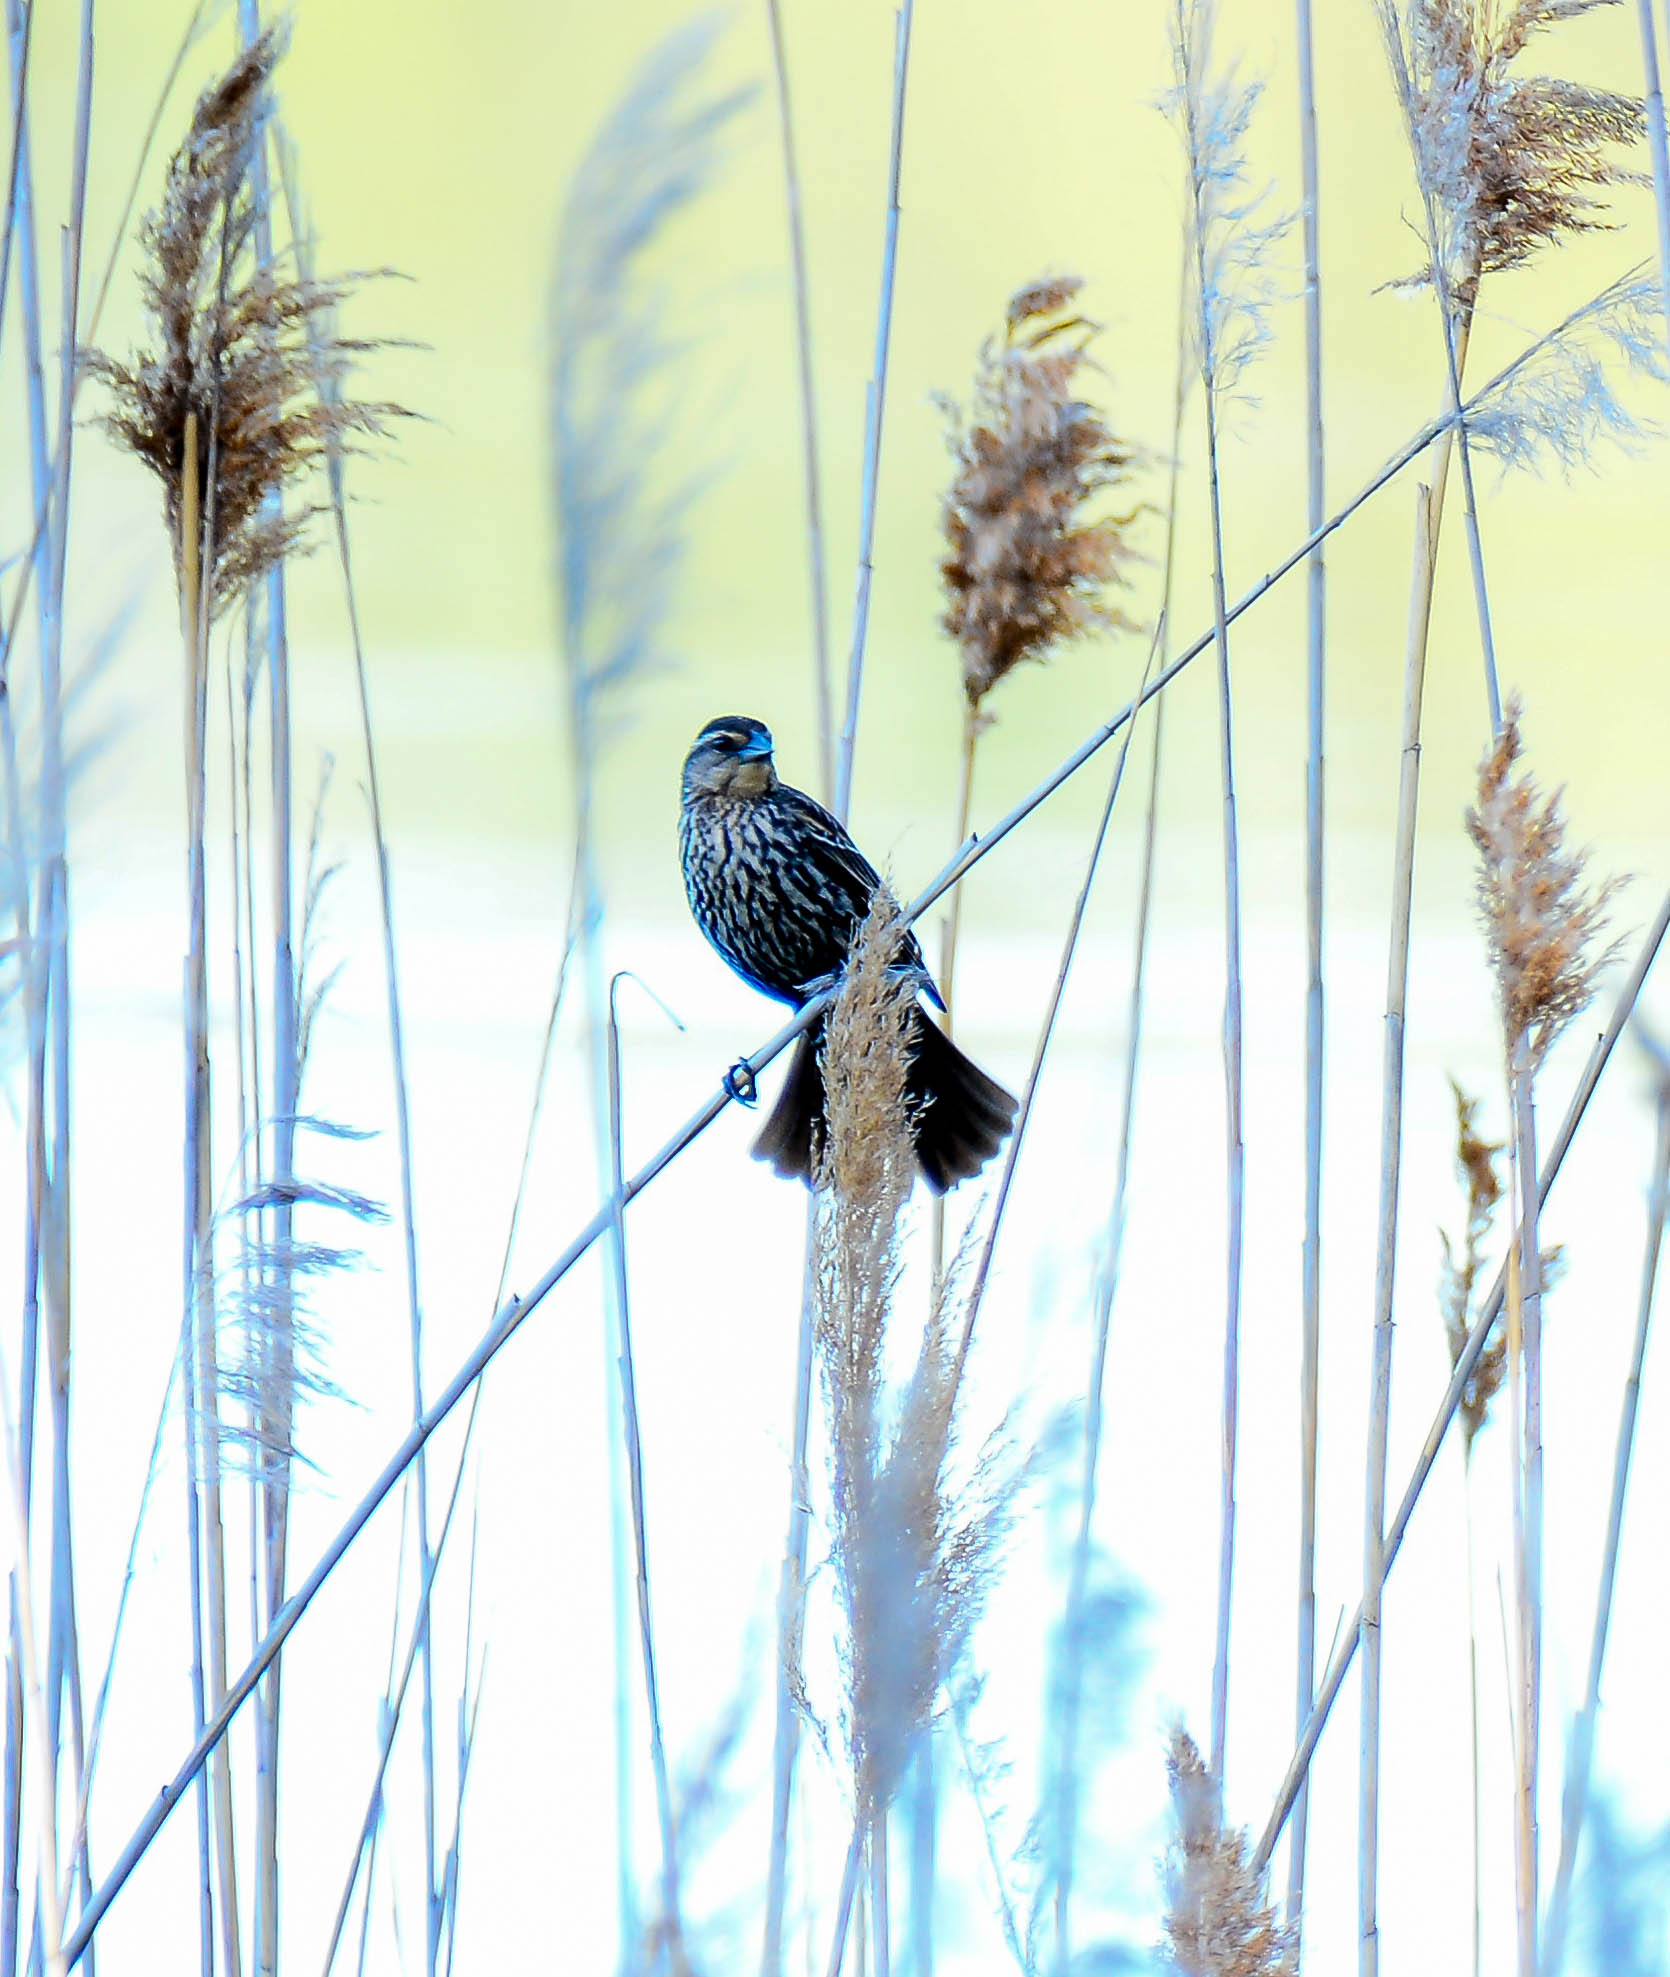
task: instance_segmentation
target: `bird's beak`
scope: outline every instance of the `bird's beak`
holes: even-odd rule
[[[773,741],[768,734],[748,740],[738,752],[737,759],[744,761],[768,759],[773,754]]]

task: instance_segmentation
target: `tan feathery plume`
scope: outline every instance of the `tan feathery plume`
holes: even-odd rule
[[[1245,1831],[1223,1827],[1219,1788],[1193,1740],[1179,1725],[1171,1734],[1167,1768],[1176,1830],[1166,1863],[1166,1925],[1170,1966],[1188,1977],[1294,1977],[1297,1967],[1293,1932],[1281,1924],[1266,1898],[1262,1877],[1250,1866]]]
[[[972,710],[1021,660],[1042,658],[1051,646],[1096,627],[1131,627],[1131,620],[1107,602],[1103,592],[1135,557],[1125,537],[1140,508],[1086,522],[1082,511],[1098,492],[1127,483],[1137,451],[1111,434],[1098,411],[1076,394],[1088,343],[1098,327],[1073,309],[1083,281],[1074,275],[1042,279],[1018,290],[1008,305],[1003,338],[982,345],[969,414],[947,401],[955,474],[943,500],[942,523],[947,549],[940,566],[948,602],[941,622],[960,646],[964,691]]]
[[[255,264],[255,202],[248,172],[269,109],[271,76],[286,47],[286,31],[275,26],[243,52],[221,80],[200,96],[187,137],[171,161],[162,206],[146,218],[141,235],[146,257],[141,287],[157,334],[153,350],[123,363],[98,350],[83,352],[84,367],[109,387],[114,403],[105,428],[161,478],[177,571],[184,571],[181,531],[189,514],[204,517],[209,551],[207,584],[213,611],[222,610],[301,542],[311,510],[287,515],[268,506],[270,497],[355,437],[383,434],[402,407],[348,400],[338,389],[356,357],[377,345],[339,336],[331,325],[335,310],[353,291],[354,277],[304,281]],[[194,450],[198,484],[187,499],[187,464]]]
[[[947,1475],[958,1393],[956,1338],[943,1288],[937,1295],[911,1377],[893,1407],[884,1405],[884,1352],[899,1268],[900,1220],[914,1179],[915,1159],[907,1095],[909,1017],[918,984],[898,967],[904,928],[896,903],[879,887],[828,1020],[823,1060],[828,1127],[817,1161],[816,1336],[830,1419],[835,1564],[847,1621],[848,1730],[859,1812],[866,1821],[891,1801],[914,1741],[931,1719],[939,1689],[977,1611],[1010,1495],[982,1464],[966,1497],[952,1490]]]
[[[1496,742],[1480,768],[1477,805],[1467,811],[1467,828],[1479,855],[1478,902],[1490,949],[1509,1060],[1525,1042],[1534,1068],[1563,1028],[1590,1003],[1599,974],[1615,953],[1614,945],[1601,946],[1609,906],[1621,882],[1614,879],[1592,887],[1587,883],[1587,854],[1568,850],[1560,791],[1543,797],[1529,771],[1514,775],[1522,753],[1522,703],[1510,695]]]
[[[1637,142],[1645,128],[1643,104],[1633,96],[1556,77],[1517,73],[1515,65],[1534,35],[1616,0],[1417,0],[1401,21],[1389,0],[1380,4],[1406,104],[1422,186],[1436,208],[1444,270],[1454,307],[1470,314],[1481,275],[1520,266],[1540,248],[1566,236],[1609,226],[1597,190],[1640,178],[1616,165],[1614,150]],[[1413,279],[1431,280],[1430,266]]]

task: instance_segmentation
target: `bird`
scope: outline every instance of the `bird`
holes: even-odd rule
[[[840,975],[881,879],[836,815],[777,776],[771,731],[754,716],[723,715],[703,726],[683,764],[680,842],[683,877],[695,923],[724,961],[751,986],[797,1010]],[[935,1195],[979,1173],[1011,1131],[1018,1101],[963,1053],[916,999],[909,1014],[907,1093],[918,1165]],[[752,1150],[781,1176],[813,1184],[824,1111],[822,1018],[801,1035],[782,1091]],[[906,931],[899,960],[939,1010],[945,1010],[914,935]]]

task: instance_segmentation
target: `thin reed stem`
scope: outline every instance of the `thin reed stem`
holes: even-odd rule
[[[853,1831],[847,1852],[836,1904],[835,1922],[830,1952],[825,1977],[840,1977],[864,1858],[867,1825],[863,1812],[855,1816]]]
[[[969,838],[972,811],[972,800],[978,739],[987,722],[977,706],[965,701],[953,845],[962,846]],[[960,886],[951,896],[949,912],[942,931],[939,985],[947,1031],[952,1028],[955,1003],[955,979],[960,933],[963,895]],[[944,1195],[935,1197],[931,1210],[930,1265],[935,1281],[943,1272],[947,1221]]]
[[[1118,1287],[1126,1222],[1135,1103],[1144,1021],[1147,953],[1151,929],[1165,709],[1163,695],[1154,702],[1146,803],[1141,841],[1125,1056],[1105,1257],[1098,1278],[1087,1385],[1078,1523],[1070,1563],[1064,1617],[1060,1723],[1056,1773],[1054,1929],[1056,1970],[1064,1977],[1071,1965],[1071,1919],[1080,1799],[1078,1732],[1084,1669],[1083,1619],[1088,1586],[1104,1416],[1104,1386],[1113,1307]],[[1187,247],[1178,283],[1177,333],[1160,615],[1153,653],[1164,665],[1175,569],[1182,422],[1188,393],[1186,314]]]
[[[417,1251],[413,1146],[402,1002],[392,896],[392,875],[363,634],[347,519],[345,460],[339,438],[333,431],[327,439],[327,483],[354,664],[355,684],[366,770],[366,790],[377,864],[379,912],[400,1183],[402,1254],[407,1307],[410,1384],[413,1420],[423,1415],[423,1316]],[[419,1634],[426,1873],[426,1969],[434,1977],[438,1966],[440,1914],[437,1887],[436,1772],[432,1638],[425,1601]],[[304,280],[312,280],[311,245],[301,224],[298,177],[290,147],[280,143],[277,153],[298,265]],[[427,1461],[422,1455],[413,1469],[420,1583],[433,1581]],[[321,395],[331,387],[317,345],[318,324],[308,319]],[[283,612],[282,564],[269,577],[270,594]],[[258,214],[266,223],[265,169],[257,179]],[[239,0],[246,14],[246,39],[253,25],[253,0]],[[282,647],[282,618],[273,638],[275,671]]]
[[[1655,27],[1652,12],[1652,0],[1636,0],[1642,50],[1645,90],[1645,110],[1654,189],[1660,289],[1666,321],[1666,337],[1670,342],[1670,149],[1667,145],[1665,109]]]
[[[1448,1385],[1438,1406],[1380,1550],[1382,1580],[1390,1572],[1447,1433],[1461,1406],[1490,1336],[1502,1313],[1508,1270],[1504,1264],[1454,1365]],[[1670,929],[1670,897],[1667,893],[1637,953],[1637,957],[1581,1073],[1539,1177],[1537,1199],[1545,1204],[1586,1111]],[[1251,1863],[1261,1873],[1268,1865],[1364,1633],[1366,1593],[1330,1657],[1312,1710],[1297,1745]]]
[[[381,1815],[385,1778],[402,1707],[425,1640],[429,1637],[433,1586],[460,1499],[480,1406],[481,1385],[474,1391],[448,1500],[422,1582],[405,1649],[396,1679],[392,1653],[389,1678],[385,1692],[388,1700],[381,1714],[378,1758],[347,1879],[342,1890],[322,1966],[323,1977],[328,1977],[339,1951],[362,1862],[369,1882],[375,1832]]]
[[[1412,577],[1401,730],[1400,770],[1388,960],[1383,1066],[1381,1161],[1365,1499],[1363,1659],[1359,1851],[1359,1966],[1363,1977],[1378,1971],[1378,1831],[1381,1767],[1381,1603],[1385,1571],[1384,1526],[1390,1404],[1392,1326],[1401,1163],[1406,1013],[1414,863],[1419,789],[1420,731],[1439,508],[1435,487],[1417,489]],[[1448,465],[1447,445],[1438,458],[1439,480]]]
[[[1520,1197],[1519,1280],[1523,1358],[1523,1517],[1516,1516],[1516,1594],[1519,1658],[1518,1818],[1520,1867],[1518,1933],[1520,1977],[1538,1977],[1538,1839],[1537,1784],[1539,1771],[1543,1610],[1543,1492],[1540,1209],[1537,1178],[1534,1096],[1530,1036],[1519,1037],[1510,1068],[1515,1161]]]
[[[1470,1443],[1463,1449],[1463,1464],[1467,1633],[1472,1829],[1472,1875],[1471,1956],[1474,1977],[1482,1977],[1482,1816],[1481,1763],[1476,1600],[1475,1525],[1472,1452]]]
[[[1325,1047],[1324,928],[1325,876],[1325,716],[1326,582],[1324,560],[1319,550],[1307,565],[1307,726],[1306,797],[1305,1213],[1302,1258],[1300,1399],[1300,1531],[1297,1615],[1295,1735],[1302,1727],[1314,1696],[1316,1649],[1315,1574],[1320,1377],[1321,1197]],[[1326,515],[1319,221],[1320,187],[1315,93],[1312,0],[1296,0],[1296,19],[1302,195],[1306,393],[1307,528],[1317,530]],[[1287,1922],[1298,1943],[1303,1921],[1309,1802],[1308,1781],[1295,1808],[1290,1840]]]
[[[195,413],[186,418],[179,544],[181,579],[181,621],[186,650],[186,742],[190,948],[185,968],[186,1038],[186,1149],[183,1295],[188,1327],[183,1388],[191,1590],[193,1714],[199,1737],[204,1734],[208,1713],[206,1698],[205,1521],[202,1498],[200,1444],[205,1397],[202,1378],[199,1216],[208,1191],[207,1102],[200,1065],[203,1032],[198,1019],[203,908],[202,895],[199,686],[201,635],[200,593],[205,586],[201,560],[199,429]],[[208,1772],[198,1782],[200,1953],[203,1977],[213,1977],[215,1964]]]
[[[1584,1699],[1573,1728],[1563,1797],[1560,1850],[1546,1917],[1543,1952],[1549,1977],[1560,1977],[1563,1967],[1571,1885],[1587,1810],[1602,1677],[1610,1630],[1623,1523],[1634,1447],[1642,1380],[1670,1198],[1670,1059],[1652,1045],[1658,1073],[1656,1146],[1649,1189],[1644,1251],[1635,1328],[1620,1410],[1606,1536],[1602,1553]]]
[[[773,1806],[761,1964],[762,1977],[777,1977],[782,1967],[789,1822],[801,1718],[795,1694],[804,1624],[807,1549],[810,1520],[810,1482],[808,1457],[814,1341],[814,1205],[808,1201],[801,1303],[797,1334],[788,1528],[779,1572],[777,1677],[773,1749]]]
[[[614,1306],[617,1360],[632,1528],[637,1622],[662,1853],[661,1928],[666,1931],[669,1953],[676,1964],[684,1958],[675,1813],[663,1732],[655,1652],[644,1498],[642,1439],[637,1403],[624,1225],[625,1180],[621,1112],[621,1074],[617,995],[621,976],[615,976],[609,985],[607,1042],[608,1118],[613,1239],[619,1261]]]
[[[1097,829],[1064,937],[1061,956],[1040,1027],[1020,1105],[1005,1148],[1003,1164],[988,1225],[968,1291],[953,1372],[953,1389],[960,1385],[987,1285],[998,1235],[1002,1225],[1041,1074],[1054,1034],[1095,878],[1123,780],[1135,722],[1126,724]],[[1149,645],[1136,705],[1140,706],[1165,627],[1162,618]]]
[[[0,1402],[0,1423],[3,1427],[6,1470],[5,1498],[9,1516],[14,1562],[10,1573],[12,1595],[18,1619],[22,1683],[28,1739],[33,1745],[38,1768],[34,1786],[41,1798],[35,1823],[38,1858],[36,1897],[40,1949],[49,1977],[61,1977],[68,1967],[64,1946],[64,1917],[60,1899],[56,1811],[57,1783],[57,1750],[49,1732],[36,1624],[29,1522],[23,1494],[18,1435],[8,1407]],[[0,1349],[0,1395],[10,1386],[4,1353]]]
[[[1407,637],[1387,975],[1371,1378],[1365,1488],[1364,1569],[1364,1662],[1361,1715],[1358,1888],[1360,1977],[1378,1977],[1379,1957],[1377,1906],[1379,1805],[1381,1785],[1381,1598],[1384,1576],[1384,1528],[1404,1091],[1405,1040],[1424,687],[1438,546],[1448,474],[1457,425],[1448,426],[1437,443],[1432,485],[1418,490]],[[1470,324],[1464,320],[1450,348],[1453,364],[1449,401],[1452,414],[1458,406]]]
[[[809,593],[813,651],[814,703],[817,727],[820,794],[825,802],[832,801],[835,784],[835,747],[816,394],[812,344],[811,307],[801,192],[780,0],[767,0],[775,93],[778,111],[794,293]]]
[[[903,135],[914,0],[901,0],[896,17],[894,74],[890,128],[889,181],[873,366],[869,387],[859,535],[859,550],[845,708],[836,766],[833,809],[844,822],[850,811],[853,765],[868,631],[881,448],[890,347],[899,226]]]
[[[1243,1096],[1243,1033],[1239,843],[1234,773],[1232,700],[1214,385],[1208,376],[1205,389],[1213,559],[1212,582],[1218,667],[1224,858],[1226,990],[1223,1037],[1226,1101],[1228,1219],[1222,1409],[1220,1539],[1211,1717],[1211,1775],[1222,1784],[1226,1752],[1231,1608],[1235,1539],[1244,1191]]]
[[[41,890],[47,900],[48,1020],[51,1060],[52,1146],[44,1277],[48,1311],[49,1372],[53,1442],[52,1561],[47,1673],[48,1720],[55,1754],[62,1749],[60,1704],[67,1694],[71,1719],[70,1753],[78,1771],[85,1755],[71,1504],[71,1429],[72,1313],[70,1049],[72,1006],[69,954],[69,883],[63,731],[62,648],[73,438],[73,381],[77,366],[82,252],[90,148],[94,61],[93,0],[81,0],[68,219],[61,232],[60,379],[42,645],[41,649],[43,866]],[[42,1816],[58,1817],[56,1795]],[[89,1882],[83,1846],[79,1867]]]
[[[872,1823],[869,1844],[871,1937],[874,1977],[891,1977],[891,1931],[888,1894],[887,1809],[879,1806]]]
[[[1243,1039],[1242,929],[1239,838],[1234,766],[1233,712],[1221,492],[1218,393],[1229,381],[1219,370],[1220,325],[1215,321],[1214,285],[1218,281],[1209,234],[1233,227],[1246,217],[1214,212],[1215,170],[1226,169],[1203,96],[1209,81],[1211,13],[1189,16],[1179,4],[1174,32],[1189,185],[1188,241],[1192,250],[1200,370],[1204,403],[1212,567],[1213,641],[1217,657],[1223,856],[1225,970],[1223,1049],[1226,1113],[1226,1271],[1222,1391],[1220,1521],[1209,1768],[1221,1791],[1225,1773],[1236,1508],[1244,1219]]]

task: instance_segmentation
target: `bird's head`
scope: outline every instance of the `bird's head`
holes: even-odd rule
[[[686,802],[699,795],[743,799],[764,795],[777,786],[772,736],[763,723],[749,716],[725,715],[706,723],[686,758],[683,773],[683,795]]]

